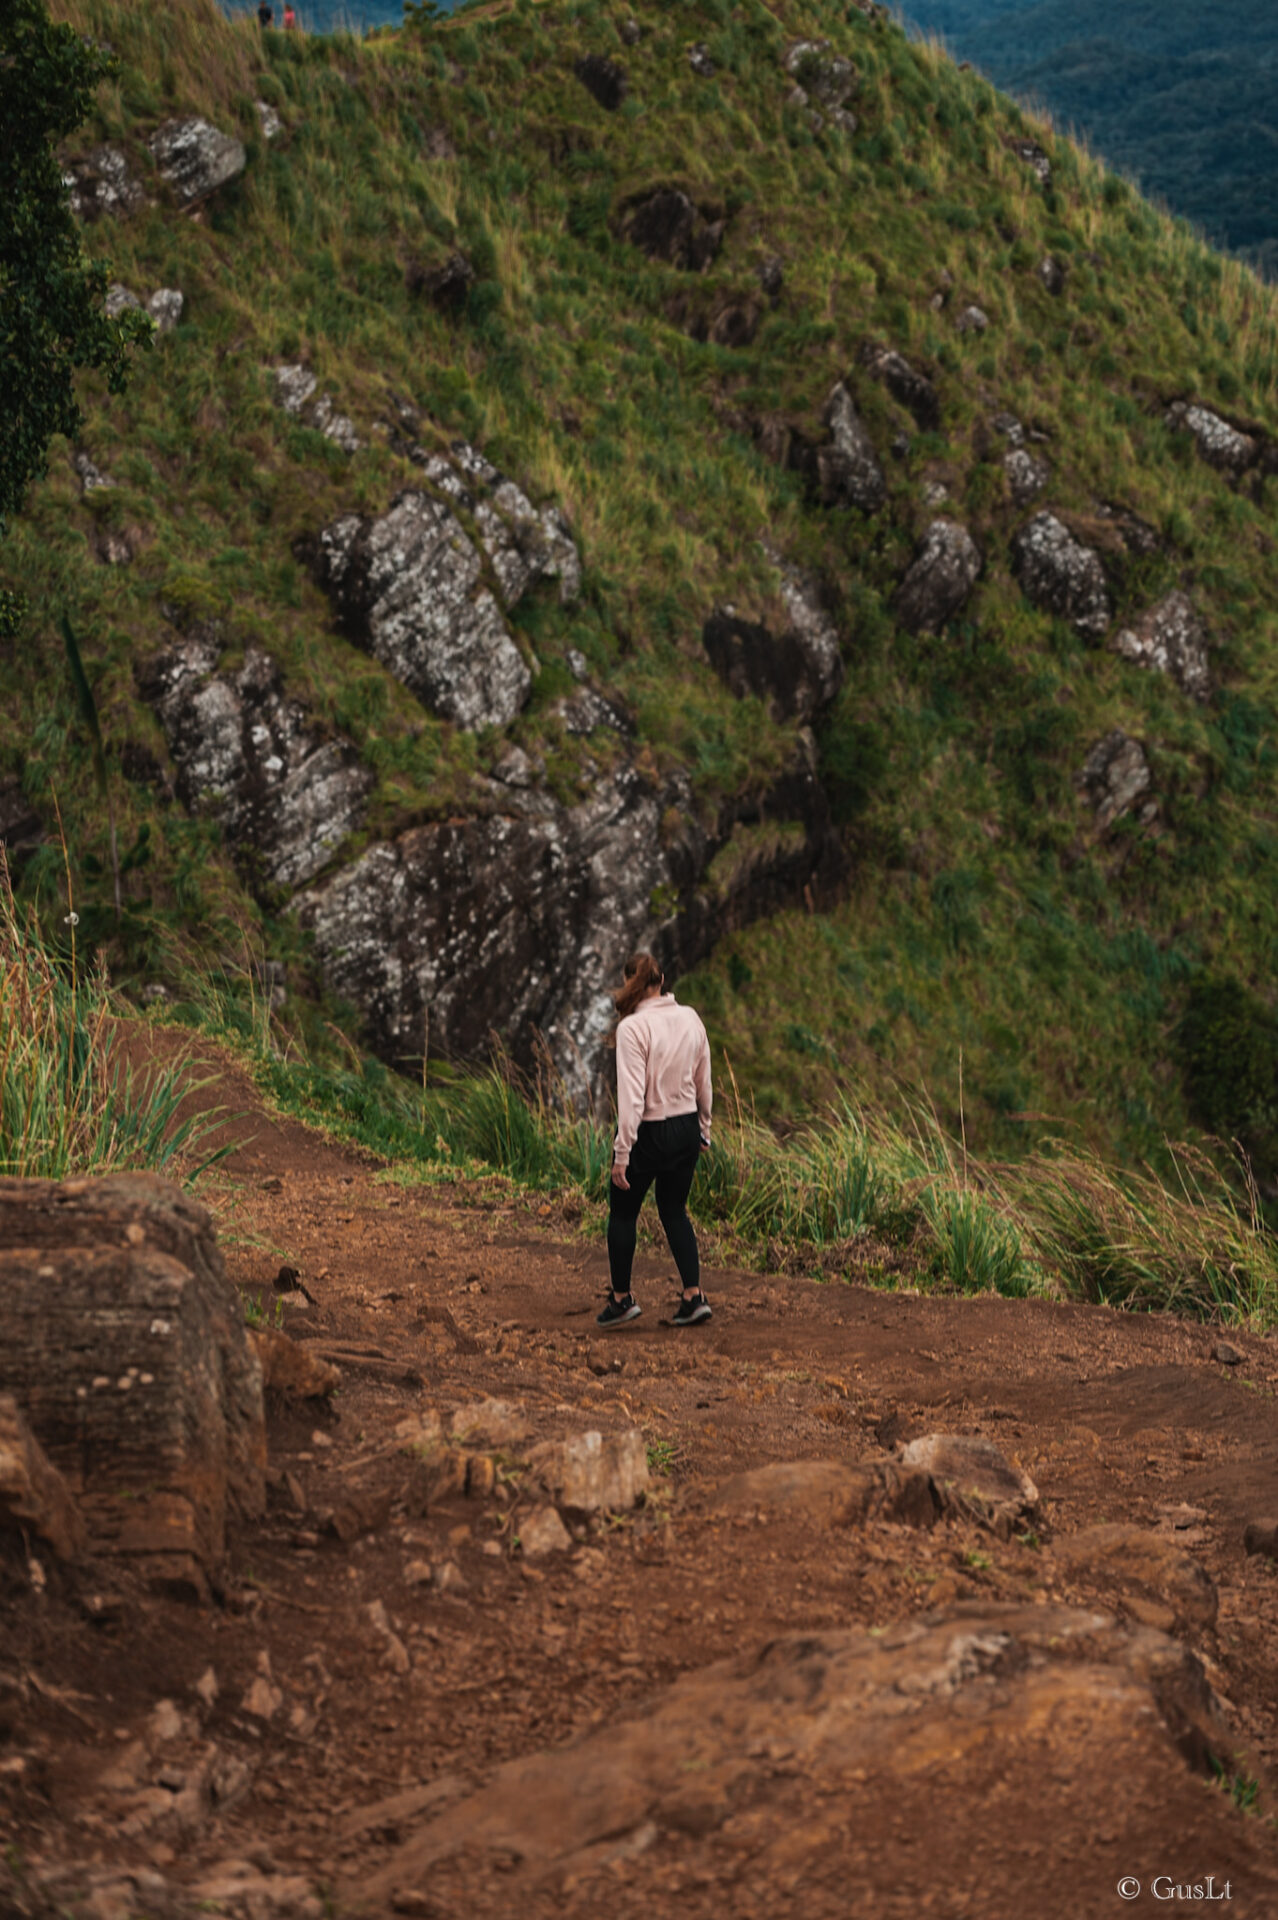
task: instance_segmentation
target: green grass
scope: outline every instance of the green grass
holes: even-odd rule
[[[1195,979],[1229,976],[1270,1002],[1277,938],[1278,580],[1269,558],[1272,497],[1232,489],[1162,427],[1164,402],[1181,394],[1278,425],[1278,313],[1273,292],[941,52],[830,0],[636,5],[645,38],[628,52],[597,5],[525,7],[363,42],[261,34],[202,0],[166,8],[61,0],[55,10],[116,48],[123,66],[83,140],[120,139],[145,177],[145,134],[169,112],[200,110],[247,141],[247,172],[195,221],[161,207],[89,229],[87,243],[131,287],[182,286],[187,311],[118,400],[92,390],[87,445],[118,485],[83,498],[60,450],[3,550],[2,570],[31,597],[29,627],[0,662],[0,763],[50,820],[55,794],[65,819],[86,950],[105,948],[117,983],[172,977],[175,951],[233,967],[245,934],[288,966],[299,1033],[333,1017],[284,899],[254,897],[206,817],[189,818],[153,784],[121,773],[123,747],[166,753],[134,673],[171,635],[163,607],[223,620],[229,649],[262,643],[320,722],[348,733],[377,780],[363,839],[491,804],[482,778],[504,744],[447,728],[337,633],[296,547],[342,509],[379,509],[417,475],[382,430],[397,394],[413,399],[434,442],[462,432],[574,522],[587,570],[578,608],[533,595],[517,612],[543,674],[511,737],[544,760],[557,795],[589,791],[602,748],[564,735],[549,711],[572,647],[636,715],[644,765],[686,772],[698,811],[765,790],[798,749],[797,729],[728,696],[700,652],[700,626],[716,602],[775,619],[776,581],[759,536],[821,572],[838,598],[848,679],[818,730],[819,765],[843,834],[843,887],[727,937],[679,991],[699,1002],[763,1119],[793,1130],[852,1084],[878,1109],[903,1085],[927,1085],[948,1131],[959,1128],[958,1059],[966,1063],[964,1122],[974,1149],[1001,1162],[1063,1137],[1072,1151],[1175,1175],[1163,1141],[1187,1137],[1193,1119],[1173,1036]],[[1160,532],[1160,552],[1116,568],[1116,620],[1187,583],[1212,632],[1215,697],[1205,707],[1029,608],[1010,574],[1009,541],[1025,515],[1008,501],[988,421],[1003,408],[1042,430],[1053,507],[1095,520],[1098,503],[1128,507]],[[813,436],[831,383],[842,376],[885,456],[903,416],[857,359],[864,340],[888,340],[936,377],[942,428],[886,464],[889,504],[875,519],[814,508],[741,429],[742,416],[779,416]],[[986,560],[973,600],[943,635],[914,639],[894,624],[890,597],[929,513],[923,487],[939,476]],[[705,277],[650,264],[614,237],[614,215],[628,193],[677,179],[727,213],[724,251]],[[452,1156],[494,1155],[531,1180],[601,1181],[599,1137],[579,1123],[548,1149],[509,1105],[499,1077],[445,1133]],[[1116,724],[1147,742],[1161,808],[1158,832],[1097,838],[1073,782],[1089,745]],[[881,1203],[856,1158],[785,1172],[764,1211],[803,1238],[853,1229]],[[1030,1271],[1038,1255],[974,1201],[920,1188],[947,1280]],[[814,131],[787,103],[780,56],[798,34],[829,38],[860,72],[856,136]],[[392,1143],[419,1127],[419,1109],[362,1063],[326,1078],[301,1065],[293,1093]],[[786,289],[747,348],[728,351],[689,337],[673,303],[739,298],[771,251],[785,254]],[[268,368],[301,355],[357,424],[366,449],[350,460],[272,407]],[[81,637],[114,779],[125,910],[113,920],[107,821],[58,637],[64,613]],[[466,310],[450,320],[411,297],[402,268],[464,245],[479,274]],[[586,50],[624,58],[633,84],[623,111],[605,116],[570,74]],[[44,850],[25,869],[21,897],[57,939],[61,857]],[[1046,196],[1006,141],[1041,137],[1056,173]],[[93,544],[102,525],[136,534],[132,565],[104,567]],[[957,336],[952,316],[971,300],[991,315],[987,335]],[[688,41],[708,41],[721,71],[706,83],[687,68]],[[1055,300],[1034,271],[1047,251],[1070,268]],[[281,140],[260,138],[255,98],[284,116]],[[430,128],[445,128],[457,157],[430,158]]]

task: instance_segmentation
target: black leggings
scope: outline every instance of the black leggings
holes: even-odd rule
[[[696,1111],[666,1120],[641,1122],[627,1170],[628,1190],[611,1184],[607,1241],[613,1291],[620,1295],[630,1292],[639,1211],[650,1187],[655,1183],[658,1213],[685,1290],[699,1288],[699,1254],[694,1229],[685,1209],[701,1149],[700,1122]]]

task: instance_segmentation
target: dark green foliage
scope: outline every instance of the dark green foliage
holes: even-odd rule
[[[1177,1048],[1190,1109],[1198,1123],[1225,1141],[1237,1141],[1252,1157],[1262,1178],[1268,1181],[1278,1169],[1278,1018],[1253,992],[1235,978],[1206,975],[1194,982],[1177,1033]]]
[[[73,382],[77,368],[100,368],[112,392],[122,391],[127,376],[129,347],[150,340],[151,321],[135,311],[110,321],[102,304],[109,277],[105,264],[88,262],[69,206],[56,146],[87,117],[96,85],[114,68],[109,57],[77,36],[69,25],[51,23],[42,0],[6,0],[0,12],[0,332],[0,533],[8,516],[18,509],[29,482],[44,471],[47,446],[55,434],[75,435],[82,420]]]

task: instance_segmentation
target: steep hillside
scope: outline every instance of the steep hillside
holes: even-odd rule
[[[1278,133],[1272,108],[1278,68],[1278,25],[1270,9],[1230,0],[1203,9],[1188,0],[1130,0],[1120,8],[1094,0],[912,0],[905,13],[921,28],[944,35],[956,58],[972,59],[997,85],[1049,107],[1060,126],[1081,131],[1098,152],[1221,244],[1242,252],[1272,275],[1278,266]]]
[[[1015,1147],[1045,1114],[1134,1152],[1198,1116],[1267,1138],[1277,1052],[1267,1011],[1278,917],[1273,820],[1275,307],[1270,293],[877,10],[828,5],[514,6],[367,41],[261,34],[202,0],[163,11],[70,0],[59,10],[118,51],[123,70],[69,160],[91,248],[134,298],[180,290],[181,310],[121,401],[94,395],[85,446],[56,453],[2,557],[33,611],[1,660],[4,830],[53,931],[66,913],[56,815],[65,823],[82,927],[140,987],[193,947],[232,954],[255,928],[297,1006],[323,991],[397,1065],[483,1050],[494,1028],[526,1059],[539,1029],[571,1084],[594,1080],[607,1007],[600,990],[630,944],[650,939],[686,974],[745,1083],[772,1113],[821,1097],[845,1073],[877,1086],[922,1074],[984,1146]],[[61,654],[60,613],[81,633],[115,766],[126,911],[114,922],[106,822]],[[1194,984],[1256,1069],[1237,1115],[1177,1026]],[[190,115],[231,137],[177,137]]]

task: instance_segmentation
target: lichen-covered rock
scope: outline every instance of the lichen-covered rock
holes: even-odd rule
[[[185,303],[184,294],[177,288],[159,288],[151,294],[146,303],[146,310],[155,323],[157,332],[165,334],[175,330],[181,318]]]
[[[347,452],[358,451],[360,443],[355,427],[350,418],[338,412],[330,395],[317,393],[318,377],[309,369],[299,364],[286,364],[274,368],[272,377],[275,402],[285,413],[324,435]]]
[[[682,189],[662,186],[629,201],[620,221],[622,235],[651,259],[688,271],[703,272],[710,266],[720,250],[726,223],[721,219],[707,220]]]
[[[840,381],[833,389],[827,401],[823,417],[830,436],[828,445],[817,450],[816,458],[819,490],[826,504],[847,503],[869,512],[878,511],[886,496],[886,482],[874,445],[845,385]]]
[[[1017,506],[1027,506],[1048,486],[1052,471],[1046,461],[1034,455],[1023,445],[1010,446],[1003,459],[1003,466],[1012,500]]]
[[[71,161],[64,177],[72,212],[86,221],[105,215],[118,217],[133,213],[147,203],[145,193],[131,171],[125,155],[118,147],[107,144],[96,148],[83,158]]]
[[[242,142],[195,115],[165,121],[152,136],[148,144],[161,177],[168,183],[181,205],[192,207],[245,170],[246,152]]]
[[[918,425],[924,432],[936,432],[940,423],[939,397],[931,380],[908,363],[901,354],[893,349],[866,343],[861,350],[861,360],[875,377],[881,380],[893,397],[912,414]]]
[[[784,69],[799,85],[805,95],[812,97],[827,108],[842,108],[858,89],[859,77],[853,62],[831,53],[829,40],[801,39],[790,44],[784,57]]]
[[[574,67],[576,77],[601,107],[610,112],[618,110],[626,98],[628,91],[628,79],[624,66],[600,53],[586,54],[577,60]]]
[[[375,518],[347,514],[325,528],[320,537],[320,576],[331,597],[344,633],[376,658],[435,713],[466,729],[507,725],[523,707],[531,687],[531,673],[510,634],[495,596],[483,583],[481,556],[454,514],[440,500],[411,489],[397,496],[387,513]]]
[[[1210,687],[1206,630],[1188,595],[1176,590],[1140,617],[1132,627],[1119,630],[1112,643],[1119,654],[1138,665],[1169,675],[1192,698],[1201,702],[1209,697]]]
[[[1255,463],[1262,449],[1258,438],[1234,426],[1212,410],[1196,402],[1178,401],[1169,408],[1165,416],[1165,424],[1171,431],[1187,431],[1193,436],[1199,457],[1207,464],[1221,471],[1237,476]]]
[[[1013,564],[1024,593],[1036,606],[1068,621],[1082,635],[1095,638],[1103,636],[1111,621],[1111,608],[1103,567],[1098,554],[1078,541],[1053,513],[1041,512],[1016,534],[1012,543]]]
[[[1137,819],[1147,823],[1156,815],[1157,804],[1152,795],[1152,773],[1143,746],[1119,729],[1113,729],[1092,748],[1079,774],[1077,784],[1094,811],[1098,829],[1103,832],[1124,815],[1134,812]]]
[[[810,719],[837,694],[845,672],[837,630],[822,602],[819,583],[794,568],[782,567],[782,593],[791,625],[775,635],[765,625],[741,618],[731,606],[718,607],[705,623],[702,636],[707,655],[719,676],[739,699],[752,695],[767,701],[776,717]]]
[[[250,646],[241,667],[226,674],[217,671],[222,646],[216,633],[205,629],[187,636],[141,671],[139,680],[164,729],[175,764],[177,793],[188,809],[213,812],[242,866],[271,885],[296,886],[314,878],[361,820],[372,776],[358,764],[350,742],[323,737],[310,723],[303,706],[283,693],[277,663],[259,648]]]
[[[982,564],[980,552],[966,529],[954,521],[944,518],[933,521],[920,543],[913,560],[893,599],[895,616],[911,633],[936,632],[962,608],[977,580]]]

